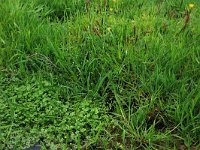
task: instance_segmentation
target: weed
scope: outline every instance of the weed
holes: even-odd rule
[[[200,11],[198,0],[191,1],[187,0],[174,1],[154,0],[150,1],[116,0],[73,0],[69,1],[61,0],[38,0],[34,1],[28,0],[1,0],[0,11],[0,132],[0,149],[20,149],[39,144],[42,149],[187,149],[199,149],[200,121],[199,103],[200,97],[199,93],[200,83],[200,54],[199,35],[200,31],[199,18]]]

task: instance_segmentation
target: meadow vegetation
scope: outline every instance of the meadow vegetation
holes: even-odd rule
[[[87,0],[0,0],[0,149],[24,149],[39,143],[42,149],[155,149],[200,149],[200,42],[200,4],[198,0]]]

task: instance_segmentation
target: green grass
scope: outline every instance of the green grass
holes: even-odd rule
[[[0,113],[0,149],[25,149],[39,142],[42,149],[155,149],[200,149],[200,131],[200,59],[200,6],[198,0],[181,0],[177,1],[153,0],[149,1],[141,0],[134,1],[130,0],[96,0],[87,2],[83,0],[46,0],[14,0],[0,0]],[[194,8],[189,8],[190,3],[194,4]]]

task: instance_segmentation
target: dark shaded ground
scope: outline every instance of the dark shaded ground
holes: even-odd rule
[[[25,149],[26,150],[41,150],[41,147],[39,143],[36,143],[35,145],[29,148]]]

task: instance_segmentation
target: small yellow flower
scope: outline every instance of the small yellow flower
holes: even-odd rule
[[[136,20],[131,20],[131,24],[132,22],[134,25],[135,21]]]
[[[110,8],[110,12],[114,11],[113,10],[113,8]]]
[[[191,10],[194,6],[194,4],[190,3],[189,6],[189,7]]]
[[[111,31],[111,27],[109,27],[106,29],[110,32]]]

